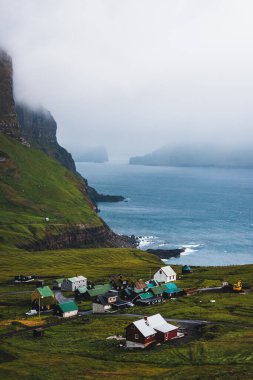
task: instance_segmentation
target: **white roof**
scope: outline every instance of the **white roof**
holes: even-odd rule
[[[139,320],[133,323],[142,334],[145,337],[155,334],[156,334],[156,330],[164,333],[177,329],[177,327],[166,322],[166,320],[159,314],[157,314],[146,318],[148,319],[143,319]]]
[[[176,273],[170,266],[165,266],[160,269],[161,270],[165,273],[166,276],[172,276],[174,275],[175,277]]]
[[[87,278],[84,278],[86,277],[79,275],[81,276],[71,277],[73,278],[69,278],[67,279],[71,282],[77,282],[85,280],[87,280]]]
[[[177,327],[171,324],[167,323],[165,319],[159,314],[157,314],[147,318],[149,325],[153,328],[164,333],[177,329]]]
[[[156,334],[156,331],[150,326],[146,322],[144,319],[139,320],[134,322],[133,323],[141,333],[144,337],[147,337],[151,335]]]

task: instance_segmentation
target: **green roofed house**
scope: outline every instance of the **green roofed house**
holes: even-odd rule
[[[109,284],[97,285],[92,288],[87,290],[88,296],[89,294],[89,299],[92,299],[100,295],[103,295],[109,291],[112,290],[112,285],[108,283]]]
[[[59,279],[55,279],[53,282],[53,289],[61,289],[62,284],[64,280],[63,278]]]
[[[162,286],[162,287],[164,291],[163,295],[167,298],[172,296],[177,295],[182,292],[182,289],[177,287],[178,286],[174,283],[168,283],[163,285]]]
[[[75,290],[75,298],[78,302],[79,301],[83,300],[88,299],[90,298],[88,292],[88,290],[86,286],[82,286],[84,287],[79,287],[79,288]]]
[[[164,291],[164,290],[163,286],[155,286],[150,289],[154,296],[162,296]]]
[[[140,305],[144,306],[153,305],[159,303],[161,303],[163,299],[163,297],[159,295],[155,295],[151,292],[153,291],[149,291],[144,293],[138,295],[138,296],[133,302],[137,303],[136,304],[136,305]]]
[[[54,309],[55,314],[65,318],[71,317],[77,315],[78,311],[78,307],[76,303],[73,301],[70,301],[66,302],[56,305]]]
[[[191,266],[185,265],[182,267],[182,274],[188,274],[192,273],[192,269],[189,267]]]
[[[49,310],[52,308],[56,301],[55,300],[55,296],[49,286],[43,286],[45,287],[40,287],[35,290],[32,294],[31,298],[33,307],[38,310],[40,307],[40,310]]]

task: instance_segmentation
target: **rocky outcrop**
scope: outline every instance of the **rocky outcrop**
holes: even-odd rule
[[[166,250],[162,249],[147,249],[147,252],[150,253],[154,254],[161,258],[162,259],[169,259],[173,257],[180,257],[180,254],[184,252],[185,250],[185,248],[178,248],[176,249],[170,249]]]
[[[16,114],[14,98],[13,97],[13,73],[12,60],[10,56],[4,51],[0,49],[0,132],[1,132],[13,138],[20,139],[20,132]]]
[[[76,172],[76,169],[74,161],[70,153],[65,149],[59,145],[56,136],[57,126],[56,122],[49,111],[48,111],[43,108],[33,110],[26,105],[22,104],[16,104],[16,110],[17,116],[21,129],[22,136],[33,146],[42,150],[47,154],[60,162],[64,166],[73,172]]]
[[[123,201],[126,199],[122,196],[116,195],[111,195],[101,194],[97,192],[94,188],[88,186],[88,194],[91,200],[93,200],[95,203],[100,202],[118,202]]]
[[[19,248],[25,249],[31,251],[50,250],[54,249],[77,248],[96,248],[100,247],[123,248],[137,248],[137,242],[134,236],[130,237],[116,234],[105,224],[101,227],[96,227],[90,228],[84,225],[76,225],[68,226],[61,234],[54,234],[54,227],[49,226],[46,235],[44,239],[28,243],[19,244]]]

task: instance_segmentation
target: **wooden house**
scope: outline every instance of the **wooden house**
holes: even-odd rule
[[[54,311],[55,314],[64,318],[72,317],[73,316],[77,315],[78,311],[78,307],[76,303],[73,301],[69,301],[57,305],[55,306]]]
[[[93,313],[103,313],[121,309],[125,308],[129,306],[129,302],[121,300],[119,296],[118,291],[114,290],[110,290],[110,291],[103,295],[99,295],[93,300],[93,304],[92,307]]]
[[[145,348],[151,344],[157,342],[163,343],[178,336],[177,333],[178,327],[177,327],[166,322],[166,320],[159,314],[157,314],[149,317],[145,317],[142,319],[132,323],[126,327],[126,346],[129,348]]]
[[[61,287],[62,290],[65,291],[73,291],[73,292],[80,287],[87,286],[87,278],[83,276],[75,276],[77,277],[68,278],[63,280]]]
[[[159,283],[159,284],[171,282],[176,281],[176,272],[169,266],[166,266],[162,267],[154,274],[153,279]]]
[[[155,337],[156,335],[156,331],[147,323],[146,319],[143,318],[143,319],[133,322],[129,325],[126,328],[126,347],[129,348],[145,348],[156,341]]]
[[[177,335],[178,327],[168,323],[166,321],[160,314],[157,314],[146,318],[150,326],[151,325],[154,330],[156,330],[156,339],[157,341],[162,343],[174,338],[178,336]]]
[[[140,280],[137,280],[134,284],[133,288],[134,292],[138,294],[138,293],[143,292],[147,290],[147,285],[142,279],[138,279]]]
[[[33,292],[31,297],[32,301],[32,305],[34,309],[39,310],[48,310],[52,309],[56,302],[54,293],[52,291],[49,286],[43,286],[45,287],[40,287],[38,288]]]

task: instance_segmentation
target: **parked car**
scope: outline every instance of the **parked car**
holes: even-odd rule
[[[37,310],[33,309],[25,313],[27,317],[28,316],[33,316],[38,314]]]

